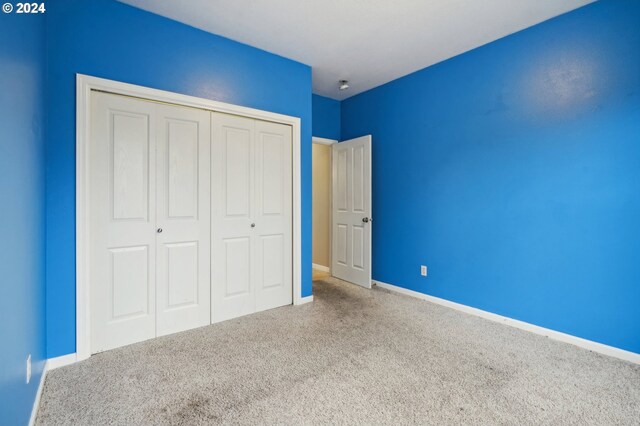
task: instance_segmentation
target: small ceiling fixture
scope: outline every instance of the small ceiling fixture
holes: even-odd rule
[[[339,90],[342,91],[347,90],[349,87],[348,81],[346,80],[339,80]]]

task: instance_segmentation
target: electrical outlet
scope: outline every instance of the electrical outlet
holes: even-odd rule
[[[421,275],[426,277],[427,275],[427,266],[423,265],[421,265]]]
[[[27,358],[26,367],[26,383],[29,384],[31,377],[31,354],[29,354]]]

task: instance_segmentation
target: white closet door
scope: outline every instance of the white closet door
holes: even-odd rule
[[[212,113],[212,254],[212,312],[212,323],[255,312],[255,275],[252,259],[254,226],[253,228],[254,170],[255,120],[218,113]]]
[[[212,112],[212,323],[292,303],[292,127]]]
[[[157,105],[157,218],[156,222],[157,262],[157,335],[159,336],[210,324],[210,124],[210,113],[207,111],[175,106]]]
[[[371,288],[371,135],[333,144],[332,149],[333,185],[332,190],[332,261],[331,271],[333,276],[362,286],[367,288]]]
[[[155,337],[155,276],[156,266],[155,239],[155,134],[156,124],[154,120],[155,105],[144,101],[101,93],[93,93],[92,100],[91,135],[89,149],[90,198],[89,251],[91,313],[91,349],[94,353]]]
[[[292,303],[292,137],[290,126],[256,120],[255,129],[256,134],[255,157],[255,208],[254,221],[256,225],[253,234],[254,242],[254,257],[256,300],[256,311],[274,308]]]

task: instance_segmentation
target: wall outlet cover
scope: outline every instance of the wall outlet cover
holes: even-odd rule
[[[423,265],[421,265],[421,275],[423,276],[427,276],[427,266]]]

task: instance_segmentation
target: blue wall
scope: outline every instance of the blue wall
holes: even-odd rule
[[[631,351],[640,352],[640,30],[640,1],[602,1],[585,7],[356,96],[342,102],[342,139],[373,134],[373,275],[375,279]],[[420,277],[420,264],[429,266],[429,278]]]
[[[43,367],[45,355],[45,331],[44,240],[45,232],[44,129],[45,125],[44,102],[44,70],[45,24],[43,16],[7,14],[0,15],[0,150],[0,233],[2,240],[0,247],[0,269],[2,277],[0,284],[0,424],[19,425],[28,423]],[[30,384],[26,384],[26,360],[29,353],[32,357],[32,376]]]
[[[312,98],[312,106],[313,136],[318,137],[336,140],[340,140],[340,113],[340,102],[329,98],[314,94]]]
[[[63,0],[48,3],[47,17],[49,100],[49,119],[47,148],[47,355],[53,357],[75,352],[75,72],[301,117],[302,121],[302,251],[303,271],[302,296],[311,295],[311,285],[311,70],[308,66],[180,24],[111,0]]]

